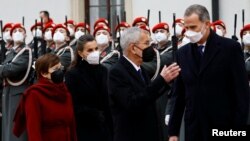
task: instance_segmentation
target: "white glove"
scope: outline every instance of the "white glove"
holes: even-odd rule
[[[171,115],[166,115],[165,118],[165,123],[168,127],[170,116]]]
[[[32,65],[32,68],[35,69],[35,65],[36,61],[34,61]]]

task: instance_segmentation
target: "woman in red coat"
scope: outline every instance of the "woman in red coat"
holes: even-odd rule
[[[24,94],[20,104],[17,110],[14,121],[15,123],[14,129],[13,131],[16,136],[20,136],[22,132],[26,129],[27,131],[29,141],[76,141],[76,133],[74,116],[71,97],[63,81],[63,72],[61,66],[60,59],[55,55],[50,54],[46,54],[38,59],[35,64],[38,77],[38,82],[26,90]]]

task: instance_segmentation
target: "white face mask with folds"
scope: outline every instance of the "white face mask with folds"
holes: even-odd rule
[[[101,33],[101,34],[96,36],[96,40],[98,45],[103,45],[108,44],[109,40],[108,41],[108,36]]]
[[[39,29],[35,29],[37,30],[33,30],[32,33],[34,38],[35,36],[39,38],[43,37],[42,36],[42,31]]]
[[[86,61],[90,64],[94,65],[98,65],[100,62],[100,52],[99,51],[96,51],[92,52],[87,56]]]
[[[4,32],[3,35],[3,39],[5,42],[12,41],[12,37],[10,35],[10,31],[6,31],[8,32]]]
[[[12,37],[14,42],[24,42],[24,36],[22,32],[16,31],[18,32],[13,33],[13,36]]]
[[[54,34],[53,38],[54,42],[59,43],[65,42],[65,36],[62,34],[64,33],[62,33],[58,31],[55,33]]]
[[[159,42],[165,41],[168,40],[168,36],[164,33],[159,32],[154,34],[155,38],[156,41]]]
[[[68,28],[70,35],[70,36],[74,36],[75,33],[73,29],[69,27]]]
[[[245,46],[250,46],[250,33],[246,33],[248,34],[243,35],[243,42]]]
[[[181,26],[177,24],[175,27],[176,27],[176,36],[181,36],[182,35],[183,27],[181,27]]]
[[[46,31],[44,35],[46,41],[50,41],[53,40],[52,37],[52,33],[49,29],[49,31]]]
[[[200,41],[203,36],[204,32],[205,32],[204,29],[204,24],[200,32],[190,31],[192,30],[187,30],[185,33],[186,37],[189,38],[191,43],[196,43]]]
[[[75,38],[78,39],[85,34],[85,33],[79,30],[80,31],[75,32]]]
[[[183,37],[182,41],[180,45],[177,47],[181,47],[189,43],[190,43],[190,41],[187,37]]]
[[[220,36],[223,36],[223,31],[220,29],[216,28],[216,34]]]

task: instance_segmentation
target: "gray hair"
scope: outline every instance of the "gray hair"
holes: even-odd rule
[[[204,22],[208,20],[209,22],[210,20],[210,18],[208,10],[206,9],[207,8],[201,5],[196,4],[189,6],[186,10],[184,16],[185,17],[187,17],[193,14],[194,13],[198,15],[200,21]]]
[[[136,27],[130,27],[132,28],[128,28],[125,30],[124,31],[121,37],[120,42],[121,47],[123,51],[124,52],[125,52],[127,48],[131,43],[135,43],[139,41],[140,40],[140,36],[143,31],[140,28]]]

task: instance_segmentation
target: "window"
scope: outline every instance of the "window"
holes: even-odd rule
[[[85,0],[85,5],[86,21],[90,24],[92,33],[93,33],[93,26],[95,21],[100,18],[106,18],[109,22],[110,25],[108,26],[111,28],[112,34],[114,34],[114,30],[116,25],[117,25],[117,14],[120,18],[120,22],[123,21],[125,21],[125,14],[124,0]]]

